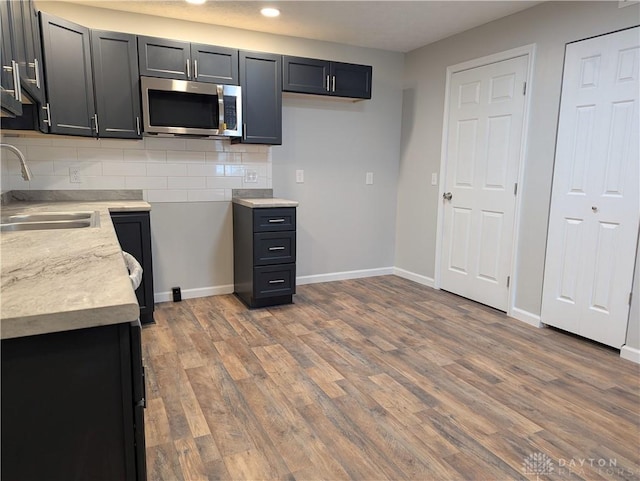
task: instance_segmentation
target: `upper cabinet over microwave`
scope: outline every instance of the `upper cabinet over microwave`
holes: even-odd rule
[[[230,48],[200,44],[154,37],[138,36],[138,44],[139,66],[141,76],[168,78],[220,84],[238,85],[238,51]]]

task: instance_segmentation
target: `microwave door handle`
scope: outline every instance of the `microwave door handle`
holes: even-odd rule
[[[220,135],[223,134],[226,129],[225,120],[224,90],[224,85],[218,85],[216,86],[218,101],[219,123],[218,129]]]

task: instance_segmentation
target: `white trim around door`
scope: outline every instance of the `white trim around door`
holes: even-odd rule
[[[535,43],[457,64],[448,67],[446,73],[445,101],[443,115],[443,128],[441,152],[439,193],[438,197],[439,201],[437,220],[436,254],[435,263],[434,288],[441,289],[441,265],[443,245],[442,246],[444,215],[444,207],[441,200],[445,190],[445,183],[447,166],[449,129],[449,106],[451,83],[451,78],[455,73],[527,55],[527,73],[526,86],[527,92],[524,108],[524,119],[518,169],[518,181],[519,191],[515,201],[515,212],[510,275],[511,281],[507,311],[507,315],[513,316],[514,312],[515,297],[517,290],[517,263],[518,253],[517,249],[520,229],[520,216],[522,204],[522,188],[524,176],[528,141],[529,121],[533,88],[534,64],[536,47]]]

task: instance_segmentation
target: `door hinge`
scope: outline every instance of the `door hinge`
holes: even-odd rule
[[[632,301],[632,297],[633,293],[631,291],[629,294],[629,305],[631,305]]]
[[[510,286],[510,275],[509,277],[508,275],[506,284],[507,288]]]
[[[525,81],[523,84],[523,90],[522,94],[525,95],[526,95],[526,92],[527,84]]]
[[[514,185],[514,196],[517,195],[518,185],[516,182]]]

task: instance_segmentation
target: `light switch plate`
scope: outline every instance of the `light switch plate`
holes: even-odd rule
[[[431,181],[431,185],[436,186],[437,184],[437,173],[432,173]]]
[[[257,183],[258,179],[258,175],[256,170],[252,169],[246,169],[245,171],[244,182],[247,183]]]
[[[365,181],[366,185],[373,185],[374,182],[373,177],[373,172],[367,172],[365,177]]]
[[[296,170],[296,183],[304,183],[304,170]]]

